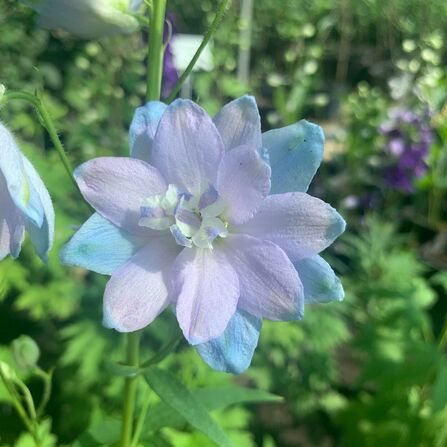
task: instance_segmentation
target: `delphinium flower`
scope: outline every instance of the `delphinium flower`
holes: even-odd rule
[[[0,123],[0,261],[9,255],[16,259],[20,253],[26,230],[39,256],[45,261],[52,245],[54,233],[54,212],[49,194],[38,174],[30,162],[20,151],[11,133],[4,125]]]
[[[29,0],[22,0],[22,2],[36,11],[39,15],[39,25],[45,28],[52,29],[62,29],[77,37],[89,39],[120,33],[133,33],[138,27],[138,20],[132,15],[138,8],[143,0]]]
[[[257,344],[263,318],[276,321],[298,320],[303,317],[305,303],[343,299],[343,290],[332,269],[318,254],[332,243],[345,229],[344,220],[331,206],[305,193],[321,161],[323,150],[323,135],[320,127],[304,121],[262,134],[259,113],[253,97],[245,96],[226,105],[213,120],[199,106],[188,100],[176,100],[169,107],[160,102],[150,102],[136,111],[129,135],[132,158],[106,157],[88,161],[76,169],[75,176],[85,198],[97,211],[70,240],[61,253],[61,261],[111,276],[104,293],[104,324],[121,332],[135,331],[149,325],[167,306],[173,308],[184,335],[209,365],[218,370],[240,373],[248,367]]]
[[[410,193],[414,191],[414,180],[423,176],[427,171],[428,167],[425,160],[429,152],[430,146],[433,140],[433,132],[430,126],[428,114],[417,114],[409,110],[401,108],[395,108],[390,111],[390,120],[383,124],[380,128],[381,133],[386,137],[386,144],[385,149],[388,156],[384,174],[385,181],[388,186],[399,190],[403,192]]]

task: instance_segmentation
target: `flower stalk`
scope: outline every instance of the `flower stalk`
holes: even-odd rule
[[[73,174],[73,168],[66,154],[62,143],[59,137],[52,117],[39,96],[27,92],[19,91],[9,91],[0,97],[0,106],[7,103],[12,100],[23,100],[28,102],[33,105],[39,116],[44,127],[47,131],[53,145],[57,152],[67,174],[84,202],[84,199],[74,178]]]
[[[216,31],[220,24],[232,0],[222,0],[220,3],[216,13],[216,15],[210,27],[204,36],[202,41],[199,47],[185,70],[180,77],[170,94],[166,101],[168,104],[173,101],[180,90],[183,84],[190,74],[201,54],[213,35]]]
[[[129,447],[132,441],[133,429],[133,424],[135,405],[137,384],[136,377],[129,377],[125,379],[124,398],[122,420],[121,443],[121,447]],[[139,367],[139,356],[140,332],[135,332],[127,334],[127,346],[126,363],[131,366]]]
[[[39,97],[28,92],[16,91],[9,91],[0,98],[0,105],[5,104],[11,100],[23,100],[29,102],[34,106],[40,117],[44,126],[47,131],[65,169],[71,180],[78,190],[77,185],[72,174],[73,168],[66,154],[62,143],[58,135],[53,121],[48,111]]]

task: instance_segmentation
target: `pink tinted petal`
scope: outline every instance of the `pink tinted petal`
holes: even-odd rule
[[[245,95],[232,101],[223,107],[214,119],[214,121],[224,143],[226,149],[229,150],[242,145],[250,145],[257,149],[261,148],[262,144],[261,125],[260,116],[254,96]]]
[[[174,184],[184,192],[199,194],[205,191],[210,184],[215,184],[218,167],[224,151],[222,140],[216,128],[211,119],[204,110],[191,101],[178,99],[167,108],[161,119],[154,139],[152,157],[152,162],[160,171],[169,184]]]
[[[197,249],[185,248],[176,260],[173,271],[175,293],[177,297],[176,314],[181,328],[188,341],[192,344],[202,343],[220,336],[224,331],[229,321],[235,312],[239,296],[239,286],[238,277],[233,267],[229,264],[224,255],[218,248],[213,251],[206,249]]]
[[[125,157],[101,157],[89,161],[76,168],[74,175],[81,191],[88,202],[104,217],[119,227],[136,235],[151,234],[151,230],[139,226],[140,208],[142,200],[151,196],[164,193],[167,189],[167,185],[158,170],[143,161]]]
[[[174,261],[179,252],[180,247],[176,245],[171,236],[167,237],[153,238],[126,263],[115,271],[107,284],[104,297],[104,326],[113,328],[120,332],[131,332],[143,328],[152,322],[165,308],[169,303],[169,297],[168,288],[171,278],[170,272]]]
[[[345,222],[335,209],[321,200],[302,192],[296,192],[269,196],[262,203],[253,219],[238,228],[238,232],[251,235],[259,238],[272,241],[284,250],[292,262],[317,254],[332,244],[335,239],[342,234],[345,228]]]
[[[276,245],[268,241],[263,241],[247,235],[233,235],[228,236],[225,242],[224,249],[229,261],[238,274],[240,286],[240,298],[237,307],[246,311],[257,317],[263,317],[271,320],[282,321],[302,318],[304,309],[304,302],[303,287],[296,270],[284,251]]]
[[[240,146],[226,153],[220,164],[217,181],[217,189],[220,197],[223,199],[227,206],[225,213],[227,220],[232,224],[241,224],[251,218],[269,192],[270,188],[270,168],[260,157],[257,150],[250,146]]]

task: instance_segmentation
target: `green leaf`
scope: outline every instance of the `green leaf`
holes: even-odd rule
[[[231,405],[247,403],[266,402],[280,402],[282,398],[267,392],[259,390],[237,387],[226,387],[228,388],[206,389],[202,389],[191,391],[196,400],[202,404],[209,412],[216,410],[225,408]],[[158,431],[162,428],[167,426],[175,428],[180,428],[186,424],[186,420],[179,414],[173,410],[165,403],[162,402],[153,407],[146,418],[144,426],[146,434]]]
[[[205,406],[169,372],[158,368],[152,368],[144,374],[144,376],[149,385],[165,404],[181,415],[187,422],[207,436],[221,447],[230,447],[231,443],[222,429],[209,415]]]
[[[262,390],[253,389],[238,387],[228,387],[230,388],[208,389],[202,389],[196,390],[195,394],[198,400],[210,411],[221,408],[224,408],[230,405],[245,403],[268,402],[280,402],[284,399],[280,396],[275,395]]]

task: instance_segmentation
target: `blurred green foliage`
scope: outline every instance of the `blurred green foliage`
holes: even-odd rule
[[[253,364],[245,375],[236,378],[210,370],[193,350],[184,345],[163,364],[191,389],[240,385],[258,387],[285,397],[285,402],[220,408],[212,412],[237,447],[341,446],[346,447],[443,447],[447,445],[447,389],[446,336],[442,337],[447,306],[446,240],[447,118],[446,28],[447,8],[445,1],[399,0],[316,0],[256,0],[253,17],[250,85],[243,85],[236,76],[239,4],[236,0],[214,39],[214,71],[193,74],[194,97],[213,114],[228,99],[250,91],[257,97],[266,130],[305,117],[321,123],[326,130],[328,159],[311,187],[316,194],[341,209],[348,218],[348,232],[326,256],[341,274],[347,294],[345,302],[308,308],[304,321],[297,323],[265,323]],[[106,362],[120,361],[124,349],[120,335],[101,327],[101,303],[106,277],[60,265],[57,251],[89,213],[79,201],[31,107],[16,101],[1,110],[1,119],[14,131],[51,192],[57,212],[55,247],[45,267],[26,244],[18,262],[7,259],[0,264],[0,360],[14,367],[38,400],[43,391],[41,382],[15,365],[9,345],[23,333],[32,337],[41,349],[40,366],[45,370],[55,367],[53,391],[41,429],[47,447],[70,444],[90,427],[96,427],[119,414],[122,380],[107,373]],[[127,155],[127,131],[134,109],[144,101],[146,34],[91,41],[77,41],[61,31],[50,32],[36,28],[34,14],[15,0],[0,0],[0,81],[11,89],[42,90],[72,161],[76,164],[97,155]],[[414,109],[430,107],[435,138],[428,160],[429,170],[411,197],[385,189],[379,168],[385,155],[378,129],[391,107],[403,104]],[[213,0],[169,1],[179,32],[203,33],[213,17]],[[209,447],[211,441],[185,424],[148,430],[143,446]],[[21,447],[33,446],[0,383],[0,444]],[[169,338],[175,323],[167,313],[144,331],[143,356],[148,358]],[[152,397],[149,414],[161,405]],[[145,392],[141,383],[139,407],[143,405]],[[94,430],[85,434],[83,439],[96,439]],[[357,206],[347,206],[349,197],[356,199]],[[107,445],[103,438],[94,445]]]

